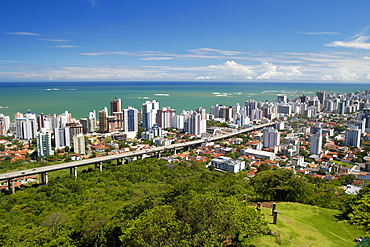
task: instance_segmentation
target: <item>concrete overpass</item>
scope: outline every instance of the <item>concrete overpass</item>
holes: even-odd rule
[[[211,142],[219,140],[224,139],[240,134],[259,129],[267,127],[275,124],[275,122],[259,125],[248,128],[246,128],[226,134],[214,136],[205,139],[201,139],[180,143],[173,144],[165,146],[153,147],[147,149],[106,156],[64,163],[52,165],[17,171],[0,174],[0,181],[8,180],[8,189],[11,193],[15,189],[11,187],[12,179],[37,174],[41,174],[41,183],[48,183],[48,172],[50,172],[65,169],[70,169],[71,175],[77,176],[77,167],[84,166],[92,164],[99,164],[101,171],[102,169],[102,163],[114,160],[118,160],[150,153],[159,153],[165,151],[172,150],[181,149],[186,147],[199,145],[202,143]]]

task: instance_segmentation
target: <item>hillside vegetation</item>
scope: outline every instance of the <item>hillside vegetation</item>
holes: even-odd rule
[[[137,160],[124,165],[107,164],[102,172],[91,167],[78,174],[80,178],[58,177],[51,179],[48,185],[29,187],[10,195],[0,194],[0,246],[110,246],[211,246],[246,246],[252,237],[266,235],[266,243],[276,243],[276,236],[271,236],[271,230],[279,233],[282,245],[290,243],[300,245],[322,243],[344,246],[361,233],[335,221],[334,215],[340,212],[297,204],[279,204],[277,209],[285,213],[280,216],[277,227],[268,223],[272,220],[254,207],[249,206],[248,200],[287,200],[327,207],[345,209],[344,217],[351,217],[355,209],[350,205],[357,205],[362,199],[350,198],[345,202],[350,202],[346,208],[338,186],[329,182],[309,179],[285,170],[276,170],[262,171],[251,179],[247,178],[247,170],[234,174],[217,172],[205,168],[205,164],[183,162],[172,164],[156,159]],[[338,228],[341,233],[333,228]]]

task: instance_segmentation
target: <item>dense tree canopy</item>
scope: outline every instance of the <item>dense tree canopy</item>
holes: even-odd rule
[[[226,238],[236,244],[244,238],[267,232],[267,224],[256,209],[243,203],[243,194],[253,195],[253,191],[245,181],[245,174],[226,174],[208,170],[203,164],[185,162],[172,164],[154,159],[146,159],[129,163],[123,166],[110,166],[101,172],[91,169],[81,173],[79,179],[64,178],[52,179],[48,185],[23,189],[12,195],[0,195],[0,246],[149,246],[222,246]]]

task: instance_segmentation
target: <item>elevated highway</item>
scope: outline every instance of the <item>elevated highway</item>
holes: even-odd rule
[[[11,172],[0,174],[0,181],[8,180],[9,192],[10,190],[11,179],[37,174],[41,174],[41,179],[43,183],[47,183],[47,173],[50,172],[65,169],[71,169],[71,173],[75,173],[75,176],[77,176],[77,167],[84,166],[92,164],[100,164],[100,170],[102,163],[114,160],[118,160],[150,153],[158,153],[166,151],[186,148],[186,147],[199,145],[202,143],[211,142],[232,137],[233,136],[255,130],[264,128],[276,124],[273,122],[242,129],[226,134],[214,136],[205,139],[201,139],[168,145],[166,146],[152,147],[148,149],[140,150],[118,154],[105,156],[64,163],[47,166],[39,167]]]

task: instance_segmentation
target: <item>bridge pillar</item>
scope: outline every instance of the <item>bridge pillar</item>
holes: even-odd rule
[[[13,194],[17,191],[14,190],[16,189],[14,185],[15,182],[13,182],[15,181],[11,182],[11,194]]]
[[[11,180],[9,179],[7,179],[8,192],[11,194],[14,192],[12,191],[14,186],[11,185],[13,185]]]
[[[74,175],[76,179],[78,177],[77,168],[78,167],[74,167]]]
[[[103,168],[103,164],[104,163],[100,162],[99,167],[100,172],[102,172]]]
[[[175,147],[174,149],[174,155],[178,154],[177,153],[177,151]]]
[[[41,172],[41,184],[47,184],[48,182],[48,173],[47,172],[43,172],[42,174]]]

